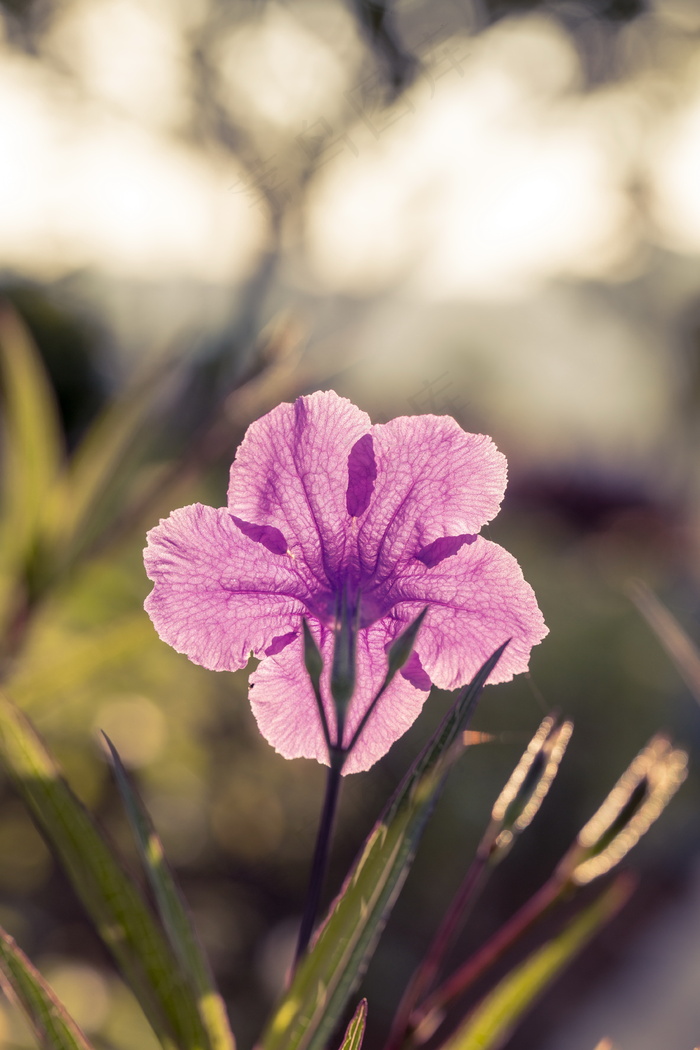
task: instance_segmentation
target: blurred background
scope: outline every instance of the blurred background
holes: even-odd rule
[[[575,834],[652,732],[664,727],[691,752],[691,778],[632,857],[642,885],[628,908],[543,1001],[513,1039],[520,1050],[590,1050],[606,1034],[621,1050],[689,1049],[700,1042],[700,835],[693,767],[700,746],[700,710],[629,598],[630,580],[645,579],[698,640],[700,433],[700,6],[694,0],[4,0],[0,5],[0,341],[5,354],[2,447],[5,497],[0,583],[6,689],[32,715],[76,788],[130,857],[134,854],[96,734],[110,735],[138,781],[182,883],[226,998],[241,1047],[251,1046],[281,985],[302,903],[324,780],[322,769],[306,761],[285,762],[258,736],[247,702],[247,674],[213,674],[191,664],[159,641],[141,607],[149,588],[140,560],[146,529],[184,503],[224,504],[227,470],[247,423],[304,391],[334,387],[380,420],[421,412],[449,413],[467,430],[491,433],[511,464],[504,510],[486,533],[513,551],[534,587],[552,634],[533,654],[530,677],[487,690],[474,725],[497,738],[472,749],[451,781],[364,985],[369,1001],[368,1048],[379,1047],[400,994],[444,907],[457,887],[498,792],[541,717],[554,706],[577,724],[561,774],[533,827],[499,871],[455,952],[455,960],[502,922],[548,875]],[[4,781],[0,795],[0,921],[36,962],[99,1048],[150,1050],[156,1044],[19,802]],[[328,892],[334,890],[391,790],[444,711],[450,698],[435,692],[416,725],[369,774],[347,778]],[[27,389],[37,405],[44,450],[27,477],[14,454]],[[4,1001],[0,1004],[0,1046],[7,1049],[34,1045]],[[34,345],[49,378],[12,366]],[[13,505],[22,485],[33,490],[25,507]]]

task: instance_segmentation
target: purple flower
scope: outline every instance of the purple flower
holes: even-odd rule
[[[388,645],[428,606],[412,656],[378,702],[343,771],[363,771],[377,761],[417,718],[432,683],[448,690],[463,685],[502,642],[512,639],[489,681],[502,682],[527,669],[530,651],[548,632],[532,591],[510,553],[476,534],[497,513],[506,484],[506,461],[488,436],[465,433],[451,417],[428,415],[398,418],[374,427],[366,414],[333,392],[320,392],[277,407],[249,427],[231,468],[227,509],[196,504],[177,510],[148,533],[145,567],[155,586],[144,604],[161,638],[200,665],[218,671],[244,668],[251,654],[262,659],[249,684],[252,708],[262,734],[284,756],[329,761],[314,694],[304,663],[302,621],[305,617],[324,658],[322,692],[331,732],[336,723],[329,687],[335,617],[342,592],[359,615],[356,644],[357,682],[343,734],[346,743],[385,679]]]

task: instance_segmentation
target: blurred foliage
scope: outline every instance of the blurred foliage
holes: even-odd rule
[[[99,813],[108,830],[127,852],[134,850],[94,735],[102,729],[114,739],[128,766],[138,772],[144,796],[192,907],[196,923],[229,1001],[233,1024],[243,1043],[253,1038],[282,979],[305,882],[323,781],[322,770],[305,762],[282,762],[259,737],[246,702],[246,674],[212,675],[160,644],[140,607],[147,590],[139,557],[145,530],[160,512],[193,499],[221,502],[223,468],[246,417],[238,414],[248,404],[265,404],[265,384],[275,390],[280,361],[262,342],[257,365],[240,374],[242,385],[213,403],[237,410],[209,423],[227,433],[182,469],[188,457],[157,463],[167,447],[152,438],[124,473],[115,469],[132,444],[120,439],[111,457],[102,439],[93,444],[107,489],[117,480],[121,492],[92,523],[90,545],[77,545],[70,561],[37,592],[29,613],[20,605],[20,629],[4,675],[8,690],[49,736],[78,795]],[[489,693],[475,723],[495,735],[495,742],[472,748],[443,802],[411,880],[366,985],[380,1026],[386,1023],[402,984],[438,917],[443,894],[454,888],[505,778],[537,719],[541,692],[578,721],[569,756],[536,834],[518,844],[516,861],[507,861],[466,934],[466,945],[481,937],[537,884],[599,799],[598,783],[610,782],[619,773],[620,755],[657,727],[660,703],[674,687],[674,673],[649,646],[645,626],[620,588],[631,568],[646,572],[656,564],[655,539],[618,552],[610,517],[580,515],[574,528],[567,503],[553,504],[530,495],[527,504],[505,512],[491,533],[518,551],[556,633],[556,645],[544,645],[533,663],[534,682],[523,679]],[[121,994],[73,899],[10,790],[0,802],[0,840],[6,860],[0,868],[4,925],[21,935],[33,958],[57,957],[59,976],[86,957],[95,966],[104,1005],[95,1028],[107,1033]],[[436,694],[415,726],[375,771],[347,782],[332,878],[337,881],[389,788],[438,717],[442,704]],[[664,853],[669,876],[691,849],[692,800],[683,793],[664,830],[678,845]],[[4,338],[24,340],[21,353],[38,362],[31,338],[15,316]],[[687,705],[672,720],[683,737],[694,736]],[[653,833],[641,851],[650,866],[659,861]],[[92,425],[98,435],[115,409],[108,404]],[[91,447],[89,430],[63,471]],[[160,410],[166,424],[177,410],[179,395]],[[108,1036],[114,1045],[129,1047],[134,1033],[130,1034]],[[119,423],[130,417],[127,400],[117,398]],[[18,587],[31,564],[19,560]],[[134,515],[123,513],[134,500]]]
[[[221,291],[220,320],[206,333],[181,332],[166,346],[122,346],[97,306],[86,308],[79,280],[33,285],[11,273],[3,277],[14,379],[45,428],[35,476],[17,481],[8,462],[8,428],[23,425],[3,408],[2,441],[5,526],[0,585],[4,685],[50,740],[74,789],[134,861],[133,845],[96,736],[106,730],[133,771],[186,894],[243,1046],[252,1045],[283,982],[301,904],[323,786],[323,770],[307,762],[284,762],[260,739],[247,704],[247,673],[213,675],[161,644],[141,608],[148,589],[140,558],[146,530],[174,507],[195,501],[222,504],[228,466],[248,422],[279,401],[330,383],[381,419],[413,411],[451,411],[466,429],[491,429],[511,461],[511,485],[503,511],[487,533],[518,555],[553,633],[533,656],[531,676],[488,691],[474,724],[496,738],[472,749],[448,788],[363,988],[373,1012],[364,1047],[375,1047],[439,919],[443,900],[457,888],[499,791],[542,714],[557,705],[577,723],[566,761],[536,825],[499,870],[454,952],[462,955],[534,891],[642,742],[663,725],[696,753],[700,742],[698,711],[626,595],[630,576],[648,580],[698,640],[697,512],[698,352],[697,294],[688,291],[687,271],[659,249],[620,291],[586,284],[571,329],[612,312],[649,329],[669,370],[648,381],[669,389],[664,447],[640,466],[631,447],[614,463],[581,441],[576,466],[556,458],[537,467],[519,447],[527,436],[493,376],[508,373],[518,402],[529,397],[499,349],[504,340],[553,343],[563,355],[568,334],[539,327],[537,308],[528,302],[503,331],[496,313],[470,305],[469,325],[440,303],[425,322],[436,372],[424,376],[425,388],[447,367],[449,390],[423,400],[405,342],[414,325],[407,294],[388,325],[376,314],[378,336],[400,346],[386,369],[358,378],[376,347],[368,327],[351,327],[357,304],[349,294],[327,308],[301,268],[292,297],[283,242],[308,203],[309,186],[330,134],[322,134],[303,151],[291,130],[235,110],[215,64],[216,45],[227,31],[263,15],[265,4],[208,2],[184,37],[194,103],[181,137],[237,156],[270,219],[264,251],[244,287]],[[0,921],[38,963],[89,1037],[123,1050],[152,1045],[134,999],[117,979],[70,889],[10,788],[2,781],[0,799]],[[586,90],[617,77],[629,56],[618,48],[620,33],[651,10],[640,0],[355,3],[346,4],[363,43],[354,107],[347,99],[332,134],[400,97],[420,71],[426,50],[457,32],[475,36],[509,15],[536,9],[563,27],[582,57]],[[697,850],[697,772],[638,852],[649,882],[624,930],[594,946],[588,981],[608,976],[639,929],[687,884]],[[346,783],[329,887],[336,888],[378,810],[445,709],[447,697],[436,690],[419,721],[377,768]],[[62,5],[48,0],[4,0],[3,19],[10,46],[56,66],[43,42]],[[519,1050],[536,1050],[578,993],[575,976],[519,1031]],[[2,1004],[0,1045],[31,1046],[22,1022]],[[35,345],[49,376],[37,384],[17,370]],[[571,289],[563,279],[542,309],[556,319]],[[647,222],[644,188],[637,188],[638,219]],[[573,387],[588,369],[587,360],[564,380]],[[136,294],[123,312],[138,314],[143,302]],[[655,281],[672,290],[656,299],[649,289]],[[562,394],[542,380],[546,401]],[[350,353],[346,331],[364,344]],[[281,170],[260,166],[274,154]]]
[[[502,981],[500,985],[477,1006],[445,1045],[447,1050],[477,1050],[486,1046],[500,1046],[514,1030],[523,1012],[561,970],[568,960],[581,949],[582,945],[626,903],[632,888],[627,876],[620,876],[597,901],[576,917],[562,933],[534,953]]]

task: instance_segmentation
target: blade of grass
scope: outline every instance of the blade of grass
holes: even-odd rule
[[[13,544],[30,542],[45,507],[47,492],[57,478],[62,462],[62,433],[53,391],[40,355],[25,325],[8,303],[0,300],[0,378],[2,382],[5,456],[2,491],[6,540]]]
[[[64,561],[67,565],[91,543],[99,531],[102,505],[125,461],[151,417],[155,401],[177,364],[167,358],[133,381],[97,418],[82,441],[55,490],[52,506],[51,526],[55,540],[64,551]]]
[[[555,715],[548,715],[541,723],[492,807],[491,819],[460,885],[446,911],[434,937],[402,996],[385,1050],[400,1050],[417,1014],[417,1008],[425,999],[440,973],[446,955],[493,871],[509,851],[517,837],[527,828],[537,813],[555,777],[572,730],[571,722],[560,723]]]
[[[361,1050],[366,1025],[367,1011],[367,999],[362,999],[359,1004],[352,1019],[348,1025],[340,1050]]]
[[[26,1017],[43,1050],[93,1050],[87,1039],[48,984],[8,934],[0,928],[0,982],[7,997],[18,1005]]]
[[[67,785],[50,754],[25,716],[6,698],[0,695],[0,759],[41,832],[55,853],[103,940],[111,952],[163,1046],[169,1050],[212,1050],[200,1018],[196,999],[141,891],[124,869],[98,826]]]
[[[619,911],[629,898],[634,887],[634,880],[624,873],[559,934],[533,953],[498,984],[471,1013],[450,1039],[442,1045],[441,1050],[495,1050],[503,1044],[526,1013],[551,983],[604,925]]]
[[[570,890],[568,879],[557,872],[545,883],[469,958],[425,999],[411,1013],[409,1030],[412,1043],[421,1044],[429,1040],[441,1023],[450,1004],[460,998],[489,969],[542,919]]]
[[[666,607],[643,581],[638,580],[631,583],[628,588],[629,593],[636,606],[676,667],[695,699],[700,703],[700,652],[676,619]]]
[[[21,644],[29,619],[29,610],[44,582],[43,577],[49,568],[39,540],[40,529],[44,519],[47,494],[59,474],[62,458],[62,434],[53,392],[41,358],[25,325],[7,302],[0,300],[0,384],[2,389],[3,453],[0,469],[0,636],[0,650],[11,655]]]
[[[138,848],[142,863],[154,895],[159,914],[166,936],[191,984],[198,1001],[201,1019],[209,1035],[212,1050],[234,1050],[235,1043],[228,1021],[224,1005],[189,915],[183,898],[165,858],[162,844],[143,802],[132,784],[116,749],[107,736],[103,734],[110,752],[117,783]]]
[[[372,955],[378,939],[408,873],[421,835],[435,804],[449,767],[454,758],[459,735],[473,711],[485,683],[505,648],[506,642],[485,663],[468,686],[460,694],[440,727],[411,768],[368,838],[310,951],[300,962],[290,987],[274,1014],[262,1038],[263,1050],[323,1050]]]

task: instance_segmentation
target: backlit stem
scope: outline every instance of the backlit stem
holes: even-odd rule
[[[390,1036],[384,1050],[397,1050],[402,1044],[416,1007],[430,990],[434,983],[446,954],[463,924],[467,914],[483,885],[489,858],[488,850],[482,847],[475,857],[448,908],[437,932],[424,958],[417,968],[406,989],[397,1011]]]
[[[330,763],[326,783],[326,790],[312,862],[309,884],[297,945],[294,965],[294,969],[308,947],[318,912],[327,867],[334,821],[338,800],[341,778],[341,773],[345,758],[345,753],[335,747],[330,753]]]
[[[535,925],[565,893],[572,886],[567,878],[555,873],[519,910],[516,914],[497,931],[478,951],[415,1010],[410,1020],[408,1041],[419,1045],[427,1040],[437,1028],[448,1005],[460,996],[514,944]]]

